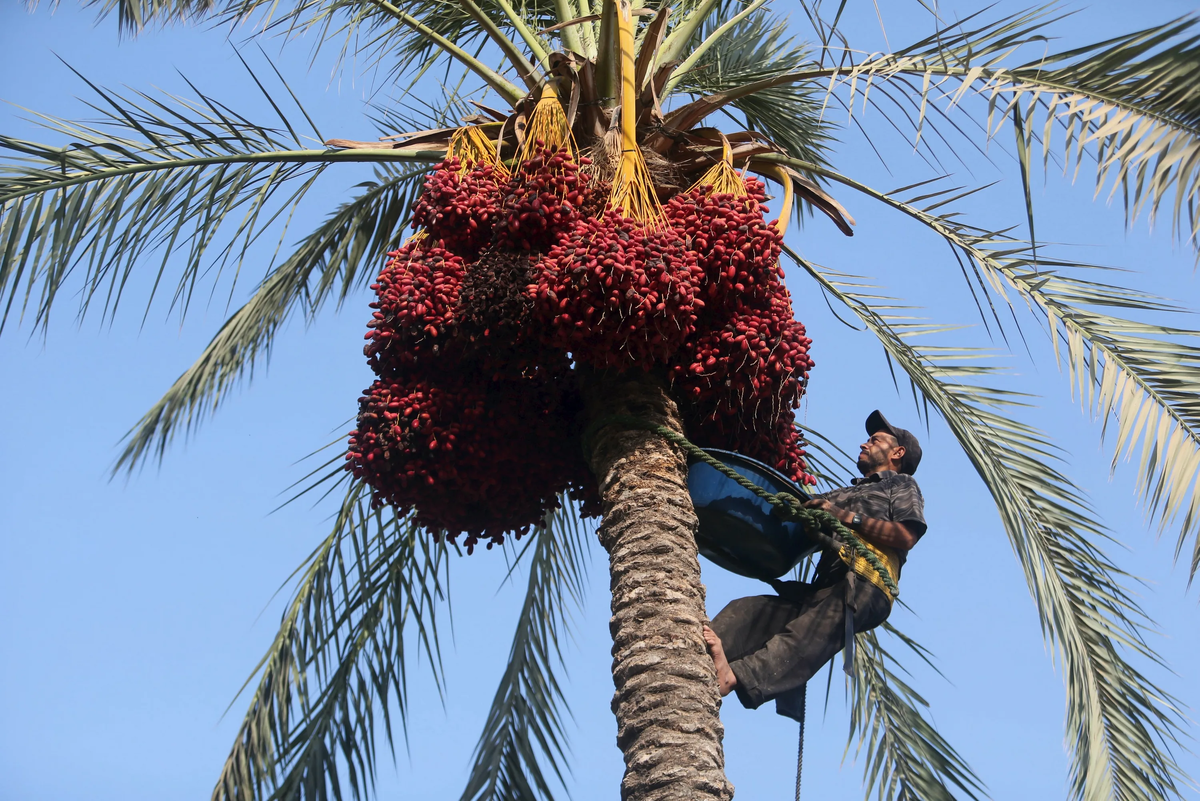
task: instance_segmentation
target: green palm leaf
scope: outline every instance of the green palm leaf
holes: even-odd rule
[[[752,17],[761,20],[764,16],[755,14],[765,4],[765,0],[755,0],[730,17],[726,8],[721,8],[716,17],[703,18],[703,6],[697,9],[694,18],[701,23],[697,31],[699,41],[692,40],[691,52],[675,67],[671,68],[673,74],[663,87],[663,95],[669,95],[678,85],[683,76],[695,68],[715,45],[721,45],[727,49],[729,38],[737,38],[743,24]],[[671,32],[678,42],[686,32],[686,24]],[[777,21],[778,28],[784,27]]]
[[[580,521],[574,505],[564,498],[564,507],[548,516],[544,527],[537,532],[529,567],[528,587],[505,670],[475,751],[473,768],[462,796],[463,801],[551,801],[553,797],[546,766],[561,783],[566,752],[562,713],[568,711],[567,700],[553,670],[562,659],[559,635],[567,623],[567,603],[582,604],[585,579],[584,570],[589,531]]]
[[[832,296],[847,306],[880,340],[890,358],[907,374],[916,392],[942,416],[991,493],[1021,566],[1041,619],[1043,634],[1061,658],[1067,686],[1067,730],[1072,759],[1072,797],[1087,801],[1112,798],[1163,799],[1179,796],[1178,784],[1186,781],[1170,750],[1178,744],[1180,717],[1176,702],[1130,664],[1122,654],[1125,650],[1157,663],[1158,659],[1145,641],[1146,618],[1119,580],[1123,574],[1094,543],[1111,538],[1091,514],[1079,490],[1049,462],[1055,449],[1040,432],[1012,418],[1011,413],[1027,403],[1026,396],[980,384],[994,369],[978,361],[979,351],[931,347],[917,348],[908,341],[914,336],[938,330],[914,321],[909,310],[886,302],[877,292],[853,277],[815,266],[789,250],[789,256]]]
[[[889,662],[903,670],[896,658],[881,645],[875,630],[857,635],[852,686],[851,723],[847,751],[857,736],[859,753],[866,750],[864,769],[865,798],[869,799],[873,791],[878,790],[878,797],[904,801],[953,801],[955,796],[946,785],[950,783],[971,799],[977,799],[976,791],[983,791],[982,784],[959,754],[936,730],[921,712],[930,705],[889,666]],[[882,627],[929,664],[929,652],[886,622]]]
[[[684,54],[704,25],[715,14],[726,16],[720,13],[727,4],[722,0],[693,0],[673,5],[675,18],[679,21],[674,24],[662,43],[655,64],[661,66],[683,60]],[[664,2],[659,6],[672,4]]]
[[[216,0],[87,0],[86,5],[98,8],[100,18],[116,13],[119,27],[123,32],[134,34],[155,23],[163,25],[175,22],[199,21],[212,11],[216,5]],[[37,0],[29,0],[30,5],[35,5]]]
[[[103,116],[99,124],[83,125],[41,115],[42,126],[68,138],[72,145],[57,147],[0,136],[0,151],[14,158],[0,168],[0,304],[0,330],[14,309],[44,326],[64,281],[71,275],[84,286],[78,314],[84,315],[98,297],[106,317],[115,313],[130,275],[143,258],[162,254],[149,304],[164,281],[171,256],[182,256],[171,303],[183,317],[202,273],[215,263],[217,280],[227,266],[239,272],[248,250],[276,220],[284,220],[328,165],[340,162],[432,162],[442,157],[438,152],[390,150],[336,151],[304,148],[297,133],[274,100],[267,96],[277,113],[276,128],[253,123],[200,92],[198,103],[137,93],[131,100],[91,85],[100,99],[92,107]],[[215,235],[227,221],[234,227],[221,246]]]
[[[403,172],[389,165],[380,165],[374,181],[358,185],[361,193],[334,212],[295,249],[262,283],[251,298],[227,320],[194,364],[188,368],[131,430],[113,471],[132,469],[152,454],[159,460],[180,428],[190,434],[205,416],[212,413],[239,380],[252,374],[254,367],[269,356],[276,332],[296,310],[312,321],[332,296],[340,303],[351,292],[362,287],[376,274],[381,254],[399,246],[415,195],[425,174],[424,168]]]
[[[367,797],[374,781],[377,758],[375,712],[380,709],[389,745],[394,741],[389,701],[395,698],[405,730],[407,702],[404,629],[411,625],[441,687],[436,611],[448,579],[445,547],[407,518],[369,508],[369,490],[334,467],[291,500],[316,491],[328,494],[345,485],[346,494],[332,532],[298,572],[299,585],[274,643],[256,671],[260,677],[247,714],[214,793],[213,799],[342,799],[347,785],[353,798]],[[479,742],[464,799],[553,799],[546,767],[562,780],[565,739],[562,716],[567,704],[553,667],[560,658],[559,634],[566,621],[568,599],[581,603],[584,583],[583,562],[589,532],[580,524],[574,505],[565,497],[563,510],[552,514],[516,562],[532,549],[528,588],[507,666]]]
[[[960,108],[992,138],[1009,118],[1017,122],[1018,153],[1025,152],[1040,138],[1044,162],[1057,152],[1067,172],[1074,161],[1076,175],[1086,157],[1095,161],[1097,195],[1111,180],[1110,194],[1123,193],[1129,223],[1145,213],[1152,223],[1167,202],[1176,234],[1200,248],[1200,81],[1200,37],[1194,33],[1198,20],[1189,17],[1088,46],[1042,56],[1048,25],[1066,15],[1051,18],[1052,6],[980,24],[975,14],[910,46],[882,56],[872,56],[840,67],[799,70],[796,81],[825,80],[831,93],[843,87],[847,90],[843,104],[852,115],[859,91],[865,106],[873,90],[877,97],[872,106],[911,131],[918,144],[927,126],[937,129],[929,111],[942,115]],[[1009,66],[1015,52],[1025,45],[1037,46],[1039,57]],[[915,112],[896,114],[877,100],[881,96]],[[987,99],[981,115],[969,100],[977,95]],[[1062,131],[1062,145],[1053,148],[1054,129]],[[1028,185],[1028,169],[1022,175]]]
[[[374,781],[376,709],[381,710],[389,744],[393,738],[389,704],[394,698],[404,723],[407,706],[404,632],[414,626],[419,646],[427,655],[440,689],[440,651],[437,638],[436,603],[442,599],[447,567],[444,545],[432,545],[430,536],[405,517],[370,509],[369,490],[337,469],[313,487],[326,486],[326,493],[346,484],[346,492],[331,533],[298,571],[298,587],[272,646],[255,672],[259,677],[250,705],[213,793],[213,801],[263,799],[342,799],[347,785],[355,799],[365,797]]]
[[[785,77],[810,61],[809,50],[786,37],[786,27],[779,19],[758,12],[738,24],[726,35],[718,39],[689,70],[686,63],[675,77],[678,91],[701,95],[715,95],[733,91],[750,84]],[[822,119],[821,87],[814,82],[789,82],[734,99],[730,104],[743,114],[748,129],[760,132],[795,158],[819,164],[827,164],[828,146],[832,139],[831,126]]]
[[[550,3],[540,0],[513,6],[506,0],[419,0],[395,4],[386,0],[300,0],[281,10],[274,0],[223,0],[215,16],[233,28],[256,16],[261,20],[264,33],[290,40],[301,34],[317,35],[314,53],[334,46],[340,64],[350,60],[369,69],[380,65],[398,84],[403,77],[418,78],[446,55],[457,61],[511,104],[517,102],[525,92],[536,72],[532,65],[544,62],[551,47],[536,32],[559,21]],[[481,61],[482,49],[489,41],[513,60],[510,78]],[[518,39],[532,58],[532,64],[517,43]]]
[[[845,466],[854,463],[855,459],[835,443],[816,430],[797,423],[796,428],[802,433],[805,443],[806,461],[808,472],[817,478],[819,486],[828,489],[847,486],[855,475]]]

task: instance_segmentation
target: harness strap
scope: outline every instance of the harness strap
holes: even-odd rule
[[[844,612],[843,669],[847,676],[853,676],[853,669],[855,642],[854,619],[857,610],[855,596],[857,574],[853,572],[848,572],[846,581]]]
[[[837,552],[838,558],[847,565],[852,574],[856,574],[885,592],[890,602],[895,597],[889,589],[879,570],[862,555],[848,546],[844,546]],[[890,578],[899,578],[899,556],[895,550],[889,548],[877,546],[863,539],[862,544],[866,550],[875,555],[886,568]]]

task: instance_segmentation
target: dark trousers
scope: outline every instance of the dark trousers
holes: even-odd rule
[[[849,588],[847,575],[844,571],[838,578],[816,585],[787,581],[778,586],[782,594],[741,598],[730,603],[712,621],[711,626],[720,638],[725,653],[737,681],[735,692],[744,707],[755,709],[765,702],[802,687],[817,671],[843,647],[845,638],[845,616],[847,599],[854,609],[853,624],[856,633],[876,627],[888,617],[891,605],[884,592],[857,576]]]

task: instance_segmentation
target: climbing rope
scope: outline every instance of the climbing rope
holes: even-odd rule
[[[795,785],[795,801],[800,801],[801,797],[801,784],[803,760],[805,727],[806,705],[806,685],[802,685],[800,692],[799,737]]]
[[[655,433],[684,450],[692,458],[705,463],[771,505],[773,514],[783,519],[802,523],[807,535],[828,549],[838,551],[847,546],[868,563],[879,576],[893,599],[899,596],[898,587],[885,564],[856,534],[833,515],[823,510],[805,508],[800,498],[788,492],[771,493],[689,441],[682,435],[664,426],[626,415],[616,415],[597,420],[588,427],[582,438],[585,454],[590,456],[592,437],[602,428],[613,425]]]

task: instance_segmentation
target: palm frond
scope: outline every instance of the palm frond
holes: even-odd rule
[[[666,36],[660,47],[655,66],[663,66],[683,59],[683,55],[704,24],[723,4],[718,0],[695,0],[675,10],[675,16],[678,21]]]
[[[957,787],[967,798],[978,799],[976,792],[983,792],[982,783],[959,754],[937,731],[922,712],[930,706],[888,663],[904,670],[896,658],[881,645],[875,630],[858,634],[853,667],[851,717],[847,751],[857,738],[857,752],[867,751],[864,766],[864,798],[868,799],[875,791],[880,801],[954,801],[955,796],[947,784]],[[929,656],[925,649],[886,622],[883,627],[928,664]]]
[[[264,34],[278,36],[284,41],[313,40],[313,54],[336,47],[338,64],[353,60],[356,68],[374,69],[382,66],[392,84],[420,76],[446,56],[457,61],[512,104],[526,93],[501,71],[490,68],[481,60],[483,47],[491,40],[526,66],[521,72],[533,69],[515,42],[520,39],[536,64],[544,61],[550,49],[549,42],[535,32],[558,22],[551,0],[533,0],[513,6],[508,0],[470,0],[466,3],[441,0],[416,0],[399,4],[383,0],[298,0],[286,9],[279,9],[276,0],[223,0],[218,17],[233,28],[256,16]],[[525,75],[515,76],[525,84]]]
[[[470,106],[458,93],[453,93],[432,102],[413,96],[408,96],[401,99],[389,98],[389,102],[371,102],[369,118],[383,140],[407,132],[455,128],[462,125],[461,119],[478,110]]]
[[[739,27],[754,15],[765,4],[766,0],[755,0],[732,16],[727,18],[725,14],[718,14],[715,18],[709,17],[699,29],[703,37],[701,41],[693,47],[687,56],[677,67],[673,68],[673,75],[664,86],[662,94],[667,97],[677,87],[682,77],[703,61],[708,51],[720,42],[727,42],[729,37],[738,38]],[[777,27],[782,27],[777,20]]]
[[[543,528],[536,533],[537,540],[529,564],[528,586],[508,660],[476,749],[471,774],[462,796],[462,801],[552,801],[553,796],[548,769],[562,783],[566,743],[562,712],[567,710],[567,701],[554,671],[562,658],[559,636],[568,622],[567,603],[581,604],[583,599],[588,530],[582,524],[573,503],[564,497],[564,507],[549,514]]]
[[[543,19],[544,13],[538,7],[537,2],[520,4],[520,10],[516,9],[506,0],[494,0],[497,11],[494,15],[504,25],[510,26],[523,41],[535,63],[543,65],[547,62],[550,49],[548,42],[538,35],[536,25]],[[483,6],[487,9],[491,4],[485,0]]]
[[[955,190],[936,190],[924,183],[919,189],[921,201],[907,201],[819,167],[807,168],[870,196],[922,223],[945,239],[960,258],[977,270],[979,291],[999,303],[1015,305],[1005,290],[1010,289],[1045,322],[1057,357],[1064,352],[1072,391],[1078,391],[1083,406],[1106,424],[1115,421],[1117,432],[1113,461],[1138,457],[1139,491],[1149,513],[1163,527],[1181,518],[1176,555],[1193,539],[1190,570],[1193,577],[1200,566],[1200,400],[1194,388],[1200,385],[1200,331],[1128,319],[1127,313],[1178,313],[1183,309],[1152,295],[1113,284],[1076,277],[1069,272],[1112,272],[1093,265],[1035,254],[1032,243],[1011,238],[1006,231],[987,231],[960,222],[955,214],[934,211],[955,199]]]
[[[436,623],[436,605],[442,598],[447,566],[444,549],[408,518],[370,508],[369,490],[334,467],[332,474],[313,486],[324,485],[327,492],[346,484],[346,491],[332,531],[298,572],[298,586],[273,644],[254,673],[259,676],[248,710],[212,795],[213,801],[268,799],[310,801],[348,797],[364,798],[375,781],[377,711],[390,745],[394,741],[390,703],[396,703],[403,724],[407,708],[405,630],[415,628],[418,647],[427,654],[440,688],[440,659]]]
[[[276,333],[297,309],[307,320],[313,320],[331,297],[339,302],[374,278],[382,254],[400,245],[412,203],[425,175],[424,168],[401,172],[386,164],[379,168],[374,181],[358,185],[362,192],[327,218],[264,280],[250,299],[228,319],[196,360],[127,434],[125,446],[114,467],[114,471],[131,470],[151,456],[161,460],[169,444],[180,430],[190,434],[207,415],[211,414],[240,379],[251,376],[259,362],[268,359]]]
[[[989,138],[995,136],[1009,119],[1016,121],[1018,155],[1040,139],[1044,163],[1058,153],[1066,174],[1074,161],[1076,176],[1086,158],[1094,159],[1097,196],[1110,184],[1109,197],[1121,192],[1130,225],[1144,213],[1153,224],[1165,202],[1170,206],[1174,233],[1200,249],[1200,84],[1194,77],[1200,70],[1200,36],[1195,31],[1200,19],[1184,18],[1099,43],[1043,56],[1049,25],[1064,18],[1049,6],[982,24],[974,14],[906,48],[835,67],[799,70],[796,80],[825,80],[831,93],[842,86],[848,89],[843,104],[851,115],[860,89],[864,108],[873,89],[903,110],[899,124],[908,126],[918,144],[933,112],[940,115],[961,107]],[[1036,59],[1007,66],[1026,44],[1040,51]],[[966,107],[968,98],[986,97],[986,105]],[[896,116],[876,100],[872,105],[894,120]],[[1053,146],[1055,129],[1062,131],[1061,146]]]
[[[438,9],[438,13],[431,13],[424,17],[416,16],[401,9],[387,0],[366,0],[366,4],[355,2],[352,6],[374,5],[411,30],[414,36],[419,38],[423,50],[427,51],[434,48],[457,60],[510,103],[514,104],[524,97],[525,91],[482,62],[459,45],[459,40],[445,35],[427,23],[445,19],[444,7]],[[486,25],[492,21],[485,17],[480,27],[483,32],[505,42],[507,52],[517,53],[515,46],[504,37],[494,25]],[[468,13],[468,17],[479,23],[477,18]],[[532,75],[526,75],[522,78],[528,82]]]
[[[459,0],[459,5],[484,31],[492,42],[500,49],[511,66],[515,68],[528,89],[533,89],[539,85],[543,76],[537,68],[529,62],[524,53],[513,41],[509,39],[493,19],[489,16],[472,0]],[[521,17],[517,17],[518,23]]]
[[[87,0],[85,6],[98,8],[98,16],[102,19],[116,12],[119,29],[124,33],[137,34],[147,27],[154,24],[165,25],[176,22],[188,22],[201,20],[215,8],[218,0]],[[29,5],[35,5],[37,0],[32,0]]]
[[[796,428],[800,431],[805,441],[806,463],[807,471],[817,479],[819,487],[830,489],[847,486],[854,475],[845,465],[854,463],[855,459],[834,442],[816,430],[797,423]]]
[[[810,60],[809,51],[786,36],[786,28],[779,20],[764,13],[756,13],[739,23],[730,34],[719,38],[703,58],[691,69],[676,76],[678,90],[704,96],[723,95],[745,86],[786,77]],[[792,157],[820,164],[827,164],[829,144],[832,140],[831,125],[822,120],[822,87],[815,82],[790,82],[770,86],[752,94],[740,95],[729,103],[743,114],[748,128],[762,133]]]
[[[554,11],[554,22],[546,27],[560,26],[560,34],[564,47],[573,52],[590,57],[594,55],[595,30],[588,22],[578,26],[564,24],[578,19],[590,16],[580,6],[588,1],[575,2],[568,0],[552,0],[552,7]]]
[[[14,157],[0,168],[0,304],[0,330],[14,308],[44,327],[61,287],[70,275],[81,285],[79,313],[82,317],[99,298],[106,318],[116,312],[129,277],[144,257],[161,256],[147,308],[166,279],[169,259],[181,255],[171,303],[183,317],[201,276],[214,266],[214,284],[226,267],[235,267],[234,282],[249,249],[275,221],[285,222],[328,164],[343,162],[432,162],[442,157],[438,152],[390,150],[336,151],[304,148],[296,130],[269,94],[265,96],[276,111],[275,127],[256,124],[199,91],[197,103],[170,96],[156,97],[138,92],[128,99],[90,84],[99,98],[92,106],[102,117],[96,124],[80,124],[38,114],[41,124],[70,143],[60,147],[0,136],[0,151]],[[217,231],[228,223],[222,246]]]
[[[1177,702],[1125,659],[1124,651],[1155,663],[1159,660],[1144,639],[1149,622],[1120,581],[1125,576],[1094,543],[1112,538],[1093,517],[1082,494],[1051,462],[1056,450],[1041,432],[1014,419],[1010,412],[1027,404],[1027,396],[994,388],[982,383],[995,369],[978,361],[978,351],[912,345],[909,339],[931,329],[913,320],[911,310],[883,302],[884,312],[874,311],[882,295],[856,278],[813,265],[788,249],[789,257],[850,310],[878,337],[890,359],[906,373],[916,393],[942,416],[993,497],[1039,613],[1044,635],[1061,660],[1067,692],[1067,740],[1071,753],[1071,797],[1087,801],[1111,798],[1163,799],[1179,797],[1179,786],[1188,782],[1172,753],[1181,732]]]

